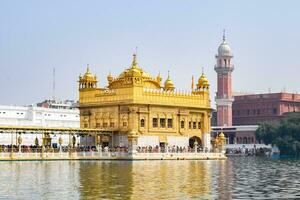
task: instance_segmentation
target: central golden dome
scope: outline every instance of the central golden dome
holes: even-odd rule
[[[160,83],[160,81],[155,78],[153,78],[150,74],[146,72],[138,65],[137,58],[136,54],[133,54],[133,59],[131,63],[131,66],[123,71],[117,78],[112,80],[113,81],[108,81],[110,89],[111,88],[120,88],[118,87],[123,86],[126,84],[132,84],[129,82],[133,82],[136,84],[141,84],[146,88],[160,89],[161,88]]]
[[[153,78],[152,77],[141,69],[138,64],[136,58],[136,54],[133,54],[133,60],[131,64],[130,68],[127,69],[119,75],[119,78],[122,78],[130,76],[145,76],[149,78]]]

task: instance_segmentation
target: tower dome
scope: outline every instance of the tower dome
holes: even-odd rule
[[[95,75],[94,77],[90,71],[89,65],[87,65],[87,69],[83,77],[83,80],[89,81],[93,81],[97,79]]]
[[[92,75],[92,73],[90,71],[89,65],[87,65],[87,68],[85,73],[82,77],[80,74],[79,79],[79,89],[96,88],[97,86],[97,81],[98,83],[97,77],[96,75]]]
[[[218,55],[221,56],[232,56],[231,48],[230,47],[226,41],[223,41],[220,45],[218,49]]]
[[[231,49],[226,40],[225,33],[224,31],[223,36],[223,40],[221,44],[219,45],[218,50],[218,55],[221,56],[232,56],[232,53]]]

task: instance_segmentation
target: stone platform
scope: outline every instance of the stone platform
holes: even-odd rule
[[[136,153],[132,154],[125,152],[66,152],[61,153],[0,153],[0,161],[33,161],[56,160],[225,160],[227,157],[222,153],[162,153]]]

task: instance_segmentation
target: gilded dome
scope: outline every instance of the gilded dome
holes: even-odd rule
[[[133,60],[131,64],[131,67],[125,70],[120,74],[118,78],[122,78],[130,76],[144,76],[151,77],[151,76],[142,70],[139,66],[136,59],[136,54],[133,54]]]
[[[92,75],[91,71],[90,73],[89,65],[87,65],[87,68],[85,73],[82,77],[80,74],[79,79],[79,89],[92,89],[97,87],[97,81],[98,83],[97,77],[96,75]]]
[[[225,136],[223,132],[222,131],[219,135],[219,138],[222,139],[220,140],[225,139]]]
[[[130,76],[140,76],[144,78],[145,79],[153,79],[153,77],[148,73],[144,71],[139,66],[137,62],[136,55],[137,54],[133,54],[133,60],[131,64],[130,68],[124,70],[118,77],[118,78],[122,78]]]
[[[113,77],[110,72],[108,76],[107,75],[107,80],[109,83],[113,81]]]
[[[97,79],[97,77],[92,75],[91,71],[90,73],[89,65],[87,65],[87,69],[84,75],[83,74],[82,80],[87,81],[96,81]]]
[[[108,79],[109,87],[110,88],[118,88],[125,85],[132,85],[132,83],[137,84],[143,85],[143,87],[148,88],[159,89],[161,88],[160,83],[157,79],[152,77],[149,73],[145,72],[138,64],[136,57],[136,54],[133,54],[133,59],[131,63],[131,66],[123,71],[118,77],[113,79],[111,82]],[[106,78],[111,79],[111,76]]]
[[[165,82],[164,85],[165,90],[174,90],[174,88],[175,88],[173,83],[169,76],[169,71],[168,73],[168,77]]]
[[[208,80],[204,74],[203,72],[201,76],[198,80],[198,85],[197,83],[198,88],[207,87],[209,86],[209,84]]]

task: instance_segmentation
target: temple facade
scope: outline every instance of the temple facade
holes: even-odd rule
[[[96,140],[97,145],[116,147],[143,147],[147,146],[156,147],[176,146],[181,147],[192,147],[196,144],[201,146],[206,149],[210,149],[210,120],[211,110],[209,90],[209,83],[204,74],[201,75],[195,87],[192,79],[192,90],[189,92],[184,92],[176,91],[173,83],[169,75],[163,83],[159,73],[155,78],[143,70],[138,64],[136,55],[133,55],[132,65],[119,75],[114,77],[110,73],[107,77],[107,85],[99,88],[97,77],[90,72],[89,65],[84,75],[79,77],[79,94],[80,126],[83,128],[95,128],[100,129],[107,134],[99,136]]]

